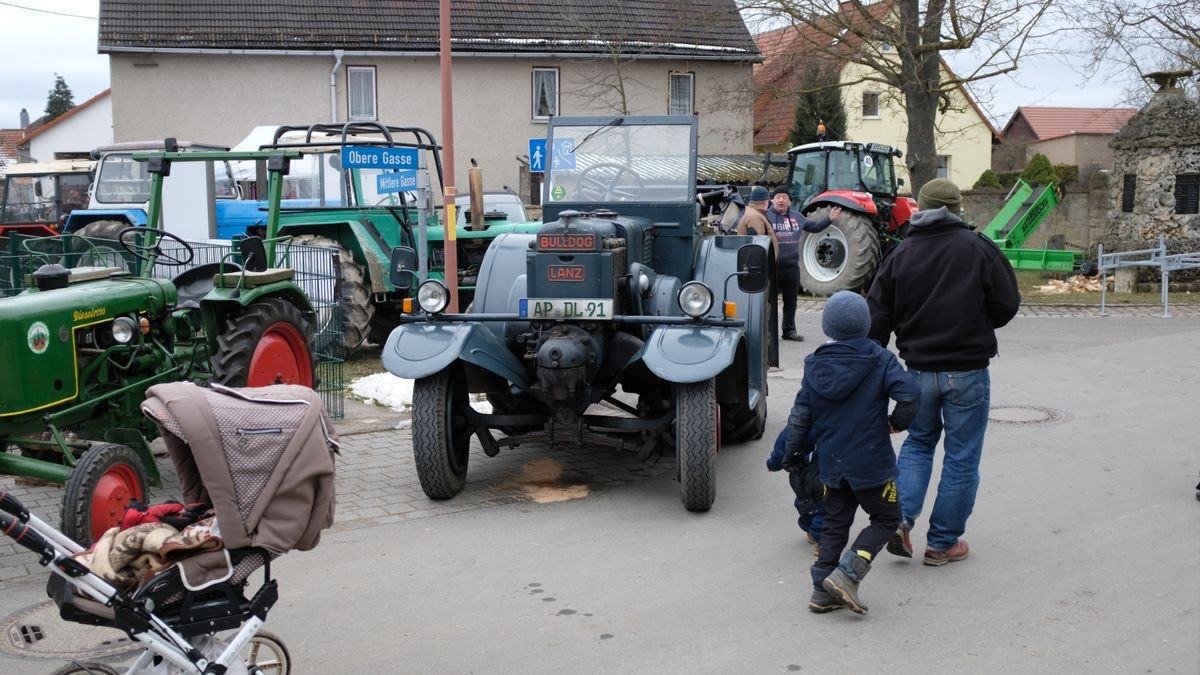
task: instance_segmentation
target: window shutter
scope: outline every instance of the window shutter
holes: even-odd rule
[[[1132,174],[1125,174],[1123,178],[1122,203],[1121,208],[1122,212],[1129,213],[1133,212],[1135,202],[1136,180],[1136,175]]]
[[[1175,191],[1176,201],[1175,214],[1195,214],[1200,213],[1200,174],[1192,174],[1190,175],[1177,175]]]

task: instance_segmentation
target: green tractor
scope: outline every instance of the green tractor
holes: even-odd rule
[[[296,278],[284,241],[276,239],[282,180],[296,152],[278,151],[267,153],[157,152],[138,154],[153,176],[148,225],[121,230],[117,242],[97,243],[75,235],[0,239],[0,277],[27,282],[0,301],[0,472],[65,483],[61,530],[85,547],[121,519],[130,500],[145,501],[148,484],[162,484],[148,444],[159,432],[138,410],[148,386],[173,381],[213,382],[230,386],[259,386],[282,382],[314,386],[314,329],[322,315]],[[236,251],[228,245],[190,243],[159,228],[163,183],[173,163],[224,159],[265,160],[270,173],[270,203],[265,238],[244,239]],[[329,289],[337,277],[330,273]]]
[[[409,291],[396,287],[389,279],[390,256],[394,247],[405,246],[418,251],[421,278],[445,279],[444,241],[447,233],[434,198],[442,199],[443,176],[439,145],[429,131],[420,128],[390,126],[372,122],[278,127],[271,143],[261,146],[263,151],[288,150],[315,156],[320,161],[288,176],[288,199],[279,221],[279,235],[291,235],[296,244],[337,250],[340,263],[344,348],[350,353],[368,340],[381,345],[400,322],[402,303]],[[471,304],[485,252],[493,239],[506,232],[535,232],[540,224],[509,222],[503,213],[484,212],[475,223],[465,222],[455,227],[458,258],[457,280],[461,307]],[[412,164],[397,163],[407,157]],[[436,171],[436,185],[429,169]]]

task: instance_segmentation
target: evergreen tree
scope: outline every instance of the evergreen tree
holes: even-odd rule
[[[49,91],[46,107],[44,111],[49,120],[55,119],[75,106],[71,90],[61,75],[55,72],[55,83],[53,89]]]
[[[823,123],[826,127],[824,140],[845,140],[847,121],[841,97],[841,89],[835,86],[837,77],[827,69],[813,64],[804,71],[801,79],[799,96],[793,128],[789,135],[789,143],[794,146],[818,141],[818,124]]]
[[[1034,155],[1020,177],[1031,185],[1044,185],[1061,182],[1059,177],[1053,166],[1045,155],[1039,153]]]

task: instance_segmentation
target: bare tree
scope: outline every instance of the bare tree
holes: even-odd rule
[[[887,0],[872,4],[850,0],[738,0],[746,15],[763,22],[787,22],[800,31],[802,41],[795,50],[808,58],[834,59],[863,66],[862,75],[830,86],[842,87],[872,81],[896,93],[908,118],[906,163],[915,191],[937,174],[935,135],[938,114],[952,108],[954,92],[966,85],[1017,70],[1020,60],[1048,47],[1041,39],[1058,30],[1046,21],[1055,0]],[[954,73],[944,65],[943,54],[960,51],[972,65],[961,73]]]
[[[1194,0],[1071,0],[1077,10],[1069,14],[1076,18],[1074,23],[1085,37],[1078,43],[1088,45],[1089,66],[1087,74],[1095,74],[1100,68],[1117,64],[1128,78],[1124,94],[1125,101],[1136,104],[1144,103],[1154,87],[1142,77],[1147,73],[1160,70],[1191,70],[1200,75],[1200,5]],[[1198,93],[1194,79],[1182,83],[1194,99]]]

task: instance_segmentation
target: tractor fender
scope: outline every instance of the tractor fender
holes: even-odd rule
[[[279,281],[254,287],[234,288],[215,288],[199,301],[202,320],[210,345],[215,354],[217,336],[221,334],[228,319],[253,302],[263,297],[280,297],[296,307],[305,315],[311,318],[314,312],[313,307],[308,297],[297,285],[288,281]]]
[[[391,332],[382,351],[382,361],[385,368],[398,377],[415,380],[435,374],[460,359],[496,375],[521,389],[529,387],[524,367],[499,338],[483,324],[478,322],[457,323],[411,323],[402,325]]]
[[[838,206],[862,214],[873,216],[877,215],[878,211],[870,193],[855,191],[837,191],[822,193],[816,196],[805,205],[803,212],[807,215],[816,209],[827,206]]]
[[[104,220],[124,221],[133,226],[145,226],[147,219],[147,213],[141,209],[76,209],[68,215],[62,229],[62,234],[70,234],[93,222]]]
[[[653,374],[667,381],[677,383],[693,383],[716,377],[733,363],[743,331],[737,328],[705,326],[660,326],[653,331],[635,360],[639,357]]]

